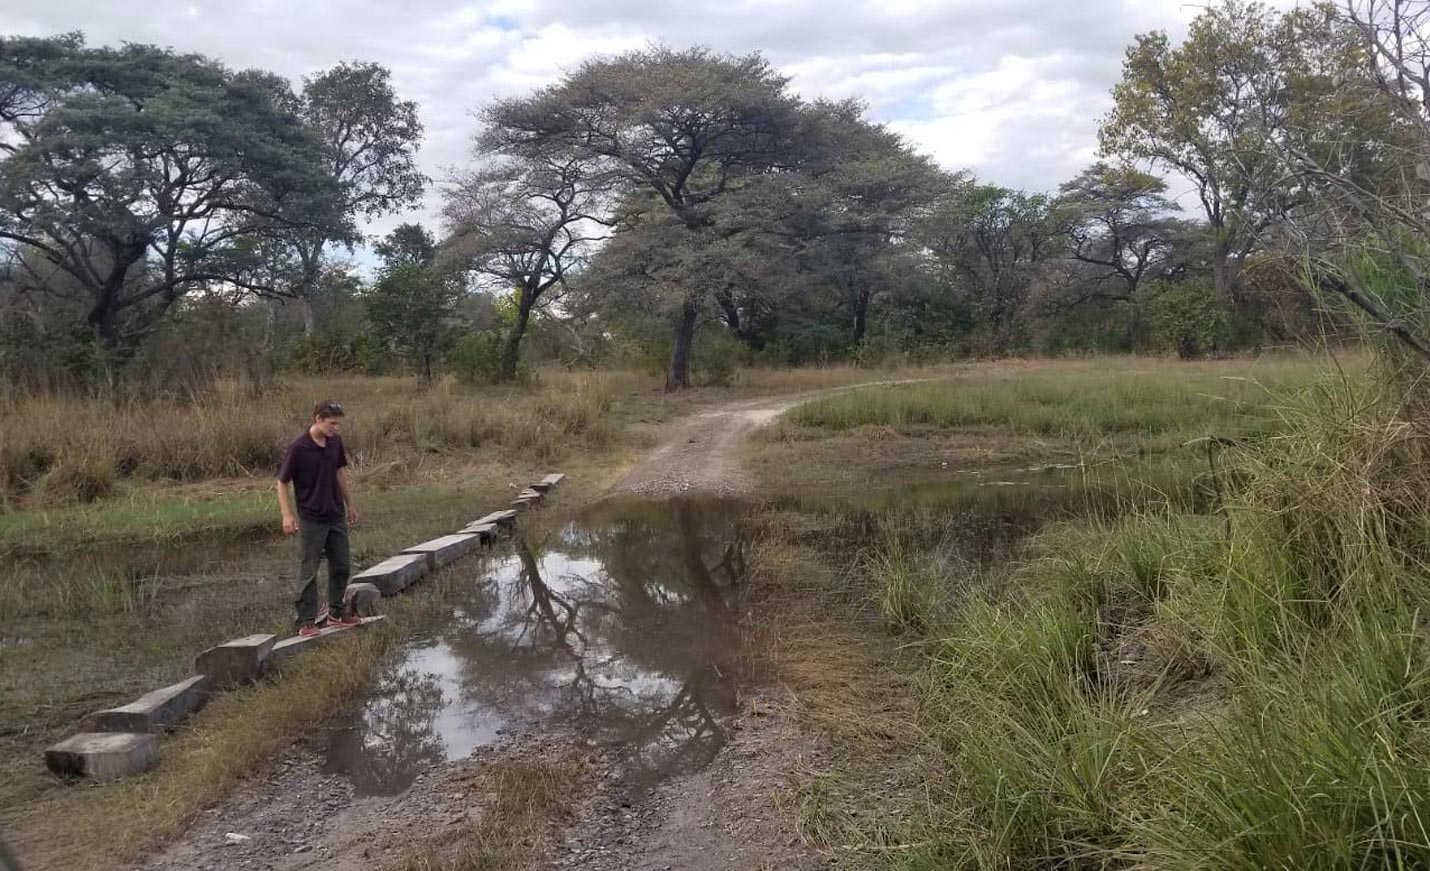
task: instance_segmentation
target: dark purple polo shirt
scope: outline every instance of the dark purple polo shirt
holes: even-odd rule
[[[344,503],[337,479],[338,469],[346,467],[347,461],[341,438],[337,436],[328,438],[325,445],[318,445],[306,431],[288,445],[277,476],[278,480],[285,484],[292,482],[295,490],[298,514],[304,518],[321,521],[335,521],[344,518]]]

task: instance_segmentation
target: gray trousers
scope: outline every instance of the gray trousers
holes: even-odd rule
[[[300,565],[293,590],[298,625],[315,621],[318,615],[318,574],[320,563],[325,556],[328,561],[328,586],[327,599],[330,617],[343,616],[345,592],[350,574],[350,561],[348,527],[345,519],[330,521],[315,520],[299,516]]]

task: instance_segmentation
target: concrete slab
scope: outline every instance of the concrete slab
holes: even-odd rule
[[[101,781],[112,780],[140,773],[153,767],[159,760],[158,738],[152,733],[95,733],[88,732],[75,735],[45,750],[45,761],[48,768],[56,774],[87,777]]]
[[[368,617],[375,616],[381,600],[381,592],[374,584],[365,582],[349,583],[345,590],[344,598],[345,606],[350,613],[354,613],[361,617]]]
[[[478,536],[483,544],[487,544],[491,543],[495,536],[497,529],[497,525],[493,523],[474,522],[461,530],[459,534],[469,534]]]
[[[480,535],[465,533],[458,534],[443,536],[406,549],[402,552],[409,554],[424,554],[428,557],[430,569],[435,570],[447,565],[471,552],[482,544]]]
[[[408,586],[424,577],[429,572],[429,562],[426,554],[402,554],[389,558],[352,577],[352,582],[373,584],[385,598],[395,595]]]
[[[385,615],[364,618],[362,623],[351,627],[325,627],[315,636],[304,637],[297,635],[278,641],[273,647],[273,657],[276,663],[280,663],[293,656],[323,646],[335,638],[353,630],[359,629],[387,620]]]
[[[565,475],[561,473],[547,474],[541,481],[531,485],[532,489],[544,493],[559,486],[564,480]]]
[[[207,699],[210,679],[207,675],[196,675],[176,684],[145,694],[135,701],[123,706],[91,713],[82,722],[82,728],[89,732],[106,733],[139,732],[157,732],[171,727],[202,706]]]
[[[509,528],[514,525],[518,512],[514,510],[504,510],[490,513],[474,522],[477,523],[491,523],[504,528]]]
[[[270,634],[256,634],[230,641],[200,653],[195,662],[195,672],[210,678],[210,689],[222,689],[254,681],[262,677],[270,669],[272,648],[277,636]]]

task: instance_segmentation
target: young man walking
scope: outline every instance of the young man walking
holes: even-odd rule
[[[299,536],[300,562],[293,593],[300,636],[317,635],[319,619],[317,578],[320,561],[326,556],[328,562],[327,626],[350,626],[361,622],[360,618],[346,614],[344,596],[350,572],[348,525],[359,520],[346,474],[347,461],[340,434],[344,413],[341,405],[331,400],[318,403],[309,428],[288,446],[277,475],[277,490],[284,534]],[[296,498],[296,513],[287,488],[291,482]]]

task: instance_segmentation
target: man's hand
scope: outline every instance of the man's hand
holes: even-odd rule
[[[292,535],[298,532],[299,526],[296,518],[290,515],[285,515],[282,519],[282,527],[285,535]]]
[[[348,524],[357,524],[360,520],[360,514],[354,505],[350,504],[346,506],[346,513]]]

